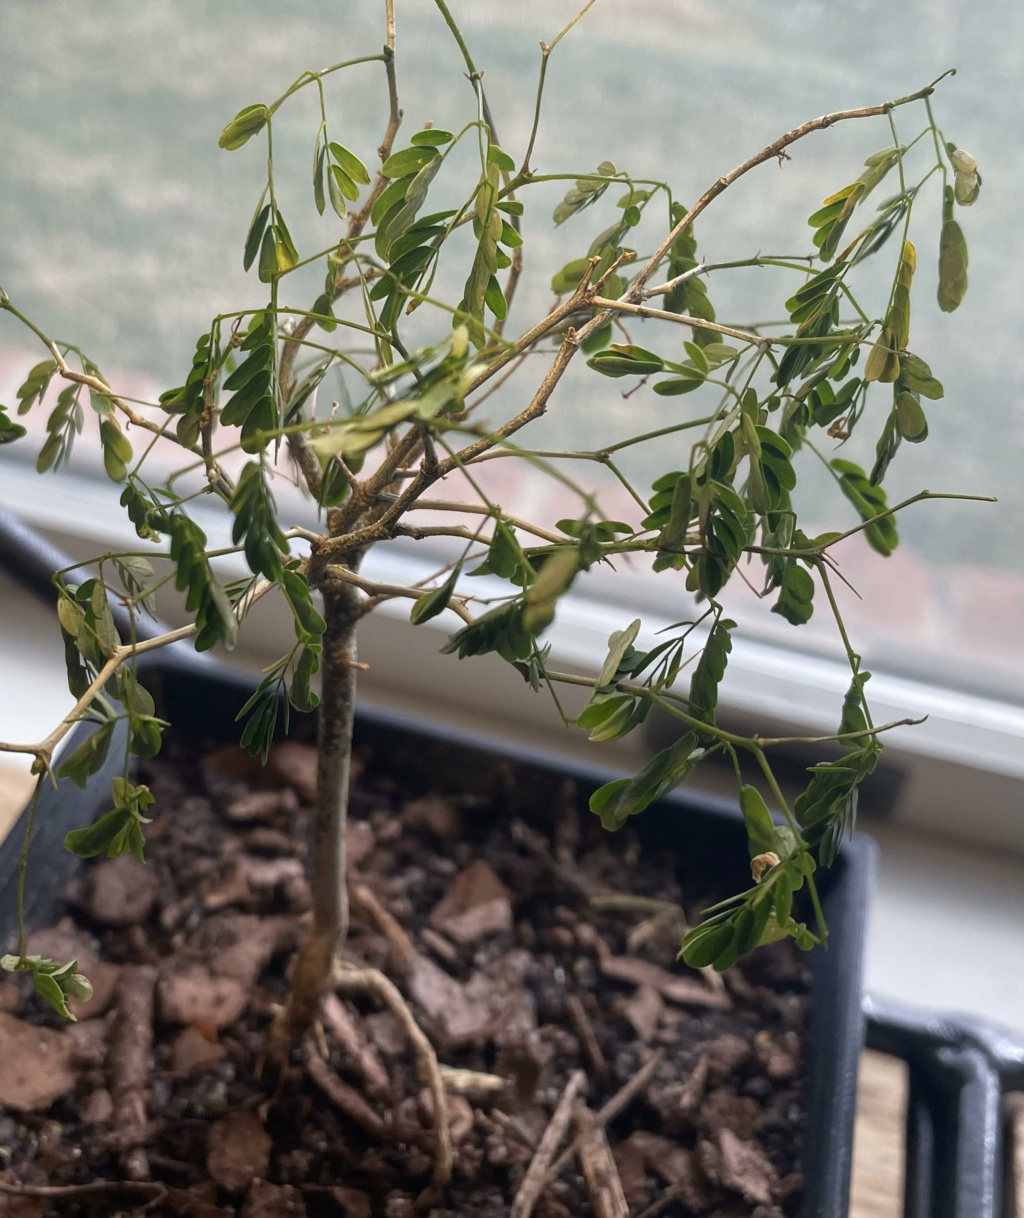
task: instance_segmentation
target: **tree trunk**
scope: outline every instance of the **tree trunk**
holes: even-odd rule
[[[313,838],[312,917],[292,970],[288,1003],[269,1029],[266,1060],[279,1070],[285,1068],[291,1049],[299,1044],[317,1017],[329,986],[336,953],[348,932],[348,897],[346,881],[346,829],[356,683],[356,629],[358,621],[358,592],[351,584],[335,584],[323,587],[325,630],[321,660],[321,700],[319,710],[317,798]]]

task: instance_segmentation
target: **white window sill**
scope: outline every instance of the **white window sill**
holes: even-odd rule
[[[887,674],[876,670],[870,688],[875,722],[927,717],[922,725],[895,729],[886,735],[886,764],[899,771],[900,785],[890,819],[902,828],[919,827],[989,847],[1024,853],[1024,707]],[[407,601],[387,602],[363,624],[360,647],[370,669],[362,686],[370,695],[420,705],[443,705],[449,715],[473,721],[483,715],[496,725],[534,734],[548,746],[594,759],[596,749],[578,732],[564,729],[549,696],[535,696],[506,665],[492,656],[460,662],[436,654],[442,638],[459,623],[448,613],[415,630],[409,629]],[[845,663],[752,639],[737,630],[726,679],[720,691],[719,717],[767,735],[823,735],[835,731],[842,696],[850,680]],[[86,476],[63,476],[41,495],[39,478],[31,467],[7,458],[0,484],[0,502],[77,557],[86,558],[111,547],[137,548],[139,539],[106,486]],[[548,632],[553,666],[592,674],[603,662],[609,633],[642,616],[641,645],[654,643],[655,632],[670,623],[663,615],[572,594],[560,602],[558,618]],[[432,573],[435,560],[414,543],[394,543],[371,550],[363,569],[369,579],[409,585]],[[291,622],[284,607],[264,602],[252,616],[243,635],[244,653],[265,663],[279,655]],[[214,546],[230,545],[226,516],[198,505],[196,515]],[[644,753],[644,740],[635,734],[612,752],[625,764]],[[483,577],[474,589],[482,597],[505,589]],[[174,622],[174,605],[161,604],[161,611]]]

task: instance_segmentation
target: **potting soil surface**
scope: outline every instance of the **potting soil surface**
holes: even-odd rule
[[[801,1198],[809,976],[806,959],[788,942],[765,947],[720,977],[687,969],[675,960],[684,927],[715,894],[680,890],[672,858],[642,853],[636,835],[604,833],[566,781],[554,805],[528,821],[503,812],[500,793],[457,797],[413,789],[365,749],[358,755],[348,837],[352,922],[342,965],[383,969],[405,996],[443,1066],[453,1158],[451,1181],[422,1211],[443,1218],[532,1213],[540,1218],[617,1214],[776,1218],[797,1213]],[[141,776],[155,794],[144,865],[130,855],[86,864],[67,894],[66,917],[32,936],[28,951],[61,961],[76,958],[96,989],[72,1025],[48,1013],[19,975],[0,984],[0,1215],[148,1214],[200,1218],[406,1218],[429,1185],[435,1162],[431,1099],[401,1020],[375,997],[343,991],[328,998],[321,1023],[298,1049],[276,1095],[257,1076],[267,1027],[287,995],[286,969],[310,907],[307,840],[316,758],[309,744],[277,744],[265,769],[232,746],[199,751],[173,738]],[[552,1154],[544,1133],[558,1108],[564,1129]]]

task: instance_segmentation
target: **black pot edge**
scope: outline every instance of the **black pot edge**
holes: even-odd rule
[[[905,1218],[996,1218],[1019,1212],[1011,1131],[1000,1101],[1007,1092],[1024,1090],[1024,1044],[1016,1033],[993,1024],[961,1015],[912,1010],[887,1001],[865,998],[868,1047],[906,1061],[909,1079],[906,1127],[906,1158],[903,1212]]]
[[[858,836],[846,844],[821,896],[830,931],[830,948],[810,953],[814,990],[810,1036],[808,1138],[803,1157],[807,1184],[801,1218],[845,1218],[847,1213],[856,1100],[857,1063],[864,1040],[862,989],[867,912],[873,882],[875,851],[872,841]],[[45,786],[39,806],[28,875],[27,905],[30,925],[50,921],[55,898],[78,864],[62,847],[64,832],[92,820],[118,766],[121,739],[114,739],[108,763],[83,791],[62,779],[57,790]],[[446,725],[370,706],[359,706],[358,719],[362,723],[451,743],[544,771],[562,774],[595,787],[622,773],[472,732],[453,733]],[[159,697],[163,678],[210,681],[240,703],[254,687],[254,678],[183,654],[165,654],[140,657],[140,679]],[[13,924],[16,868],[27,816],[25,812],[0,847],[0,931],[10,935]],[[719,796],[681,791],[671,794],[662,804],[697,811],[737,828],[741,818],[738,808]],[[89,730],[81,724],[74,733],[82,736]]]

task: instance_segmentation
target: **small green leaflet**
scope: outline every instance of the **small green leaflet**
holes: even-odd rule
[[[743,785],[739,792],[739,802],[747,829],[749,854],[751,858],[774,849],[774,825],[764,800],[757,788],[750,785]]]
[[[523,623],[523,602],[519,600],[494,607],[451,636],[440,650],[442,654],[458,654],[459,658],[495,652],[510,662],[530,659],[535,646],[532,636]]]
[[[243,259],[243,270],[248,271],[251,267],[260,249],[271,211],[270,205],[266,204],[256,212],[251,223],[245,243]]]
[[[966,294],[968,283],[968,251],[966,241],[960,225],[953,217],[953,187],[947,187],[944,198],[943,217],[939,248],[939,274],[937,296],[940,309],[945,312],[954,312]]]
[[[419,625],[437,616],[447,608],[461,573],[463,563],[459,562],[442,585],[425,593],[414,602],[410,614],[410,620],[413,625]]]
[[[587,361],[588,366],[606,376],[615,378],[629,375],[649,375],[662,371],[665,363],[659,355],[632,344],[628,345],[613,344],[606,350],[600,352]]]
[[[622,827],[629,818],[642,812],[652,803],[666,794],[685,779],[702,755],[696,733],[688,733],[668,748],[659,752],[634,778],[616,780],[604,785],[592,794],[589,801],[590,810],[600,817],[603,828],[614,831]]]
[[[0,968],[10,972],[32,972],[35,992],[61,1016],[75,1022],[77,1018],[66,1005],[69,1000],[87,1001],[93,996],[93,987],[85,975],[77,972],[77,959],[61,965],[52,960],[35,955],[21,956],[10,954],[0,957]]]
[[[863,470],[852,462],[836,459],[831,462],[831,468],[839,477],[840,489],[857,510],[862,520],[867,522],[887,510],[886,493],[879,487],[871,485]],[[889,556],[898,544],[898,534],[894,518],[890,515],[875,521],[864,530],[868,542],[876,551],[884,556]]]
[[[711,629],[698,662],[692,674],[688,698],[691,716],[714,725],[719,685],[724,676],[732,646],[731,631],[736,628],[736,622],[730,619],[720,618]]]
[[[431,128],[417,132],[411,136],[410,143],[415,146],[440,147],[449,143],[455,138],[451,132]]]
[[[104,852],[111,858],[128,852],[134,854],[140,861],[144,861],[144,843],[142,825],[152,822],[143,812],[155,801],[153,795],[145,785],[135,786],[122,777],[113,779],[114,807],[85,828],[70,831],[65,837],[64,845],[69,852],[83,858],[93,857]]]
[[[26,433],[26,428],[13,422],[8,415],[6,406],[0,405],[0,445],[12,442],[23,437]]]
[[[58,771],[58,777],[69,779],[81,788],[85,788],[89,778],[101,769],[106,759],[113,735],[114,721],[108,721],[103,723],[80,744],[71,754],[63,759]]]
[[[255,104],[242,109],[223,130],[218,141],[220,148],[227,150],[235,150],[243,145],[266,125],[270,118],[270,110],[264,104]]]
[[[795,560],[789,559],[786,563],[782,579],[780,595],[777,601],[772,607],[772,612],[779,614],[793,625],[807,624],[813,614],[813,599],[815,587],[812,576]]]
[[[543,563],[538,555],[539,570],[525,593],[524,627],[532,634],[538,635],[550,624],[554,617],[558,599],[570,588],[580,568],[580,550],[574,546],[563,546],[543,556]]]

